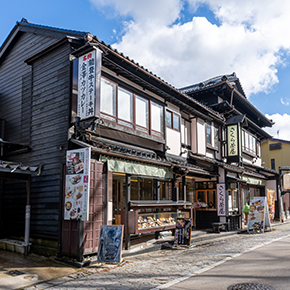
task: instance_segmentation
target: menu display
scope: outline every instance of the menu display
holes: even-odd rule
[[[260,231],[264,231],[265,229],[265,225],[270,227],[270,222],[268,209],[267,198],[265,197],[251,197],[250,202],[249,210],[248,231],[251,229],[253,230]]]
[[[174,245],[190,245],[191,241],[191,231],[192,227],[191,223],[191,219],[179,218],[177,218],[176,223],[175,236],[174,241]]]
[[[90,154],[91,156],[90,148],[85,148],[83,149],[79,149],[71,150],[67,151],[66,162],[66,180],[65,187],[64,210],[64,220],[76,219],[80,219],[84,221],[88,220],[89,179],[90,167]]]
[[[122,241],[123,239],[123,226],[116,226],[110,225],[112,226],[101,226],[100,238],[99,243],[98,253],[98,257],[97,261],[100,262],[120,262],[121,260]]]

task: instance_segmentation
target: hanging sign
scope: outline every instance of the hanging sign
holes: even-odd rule
[[[64,219],[67,220],[76,219],[80,219],[84,221],[88,221],[88,216],[89,192],[90,170],[90,162],[91,148],[85,148],[83,149],[68,150],[66,158],[66,179],[65,186],[64,209]]]
[[[192,227],[191,220],[192,219],[178,218],[176,220],[176,227],[175,232],[174,245],[190,245],[191,241],[191,231]]]
[[[227,215],[226,200],[226,191],[225,184],[217,184],[217,215],[220,216],[225,216]]]
[[[264,232],[266,226],[271,227],[269,214],[268,207],[267,197],[251,197],[250,199],[249,212],[248,227],[248,231],[251,230],[260,231]]]
[[[85,119],[93,117],[99,117],[100,113],[99,111],[100,109],[99,103],[100,95],[101,66],[101,50],[96,49],[79,57],[78,78],[78,95],[77,116],[81,119]]]
[[[227,128],[227,160],[229,163],[236,162],[240,162],[240,152],[241,148],[240,139],[240,126],[239,124],[236,124],[232,125],[228,125]]]

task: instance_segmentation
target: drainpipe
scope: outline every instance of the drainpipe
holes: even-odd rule
[[[24,241],[25,253],[24,251],[25,256],[28,256],[29,248],[29,242],[30,224],[30,213],[31,209],[30,202],[30,198],[31,182],[31,178],[29,175],[26,186],[27,194],[27,201],[25,217],[25,234]]]

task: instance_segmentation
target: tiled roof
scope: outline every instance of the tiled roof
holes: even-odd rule
[[[237,77],[235,73],[231,73],[233,74],[218,76],[214,77],[202,82],[198,84],[191,85],[186,87],[180,88],[180,91],[183,93],[188,94],[209,88],[220,84],[226,81],[232,85],[232,86],[236,86],[237,90],[246,98],[238,77]]]
[[[4,161],[0,160],[0,174],[1,172],[14,173],[28,174],[33,175],[39,175],[40,173],[40,167],[34,166],[24,166],[23,164],[19,163]]]

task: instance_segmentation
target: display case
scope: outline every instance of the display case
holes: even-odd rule
[[[128,234],[136,234],[148,232],[164,231],[168,230],[175,229],[176,225],[176,219],[180,217],[187,218],[192,218],[192,211],[191,207],[184,204],[154,204],[156,205],[148,204],[132,204],[129,212],[128,213]]]

